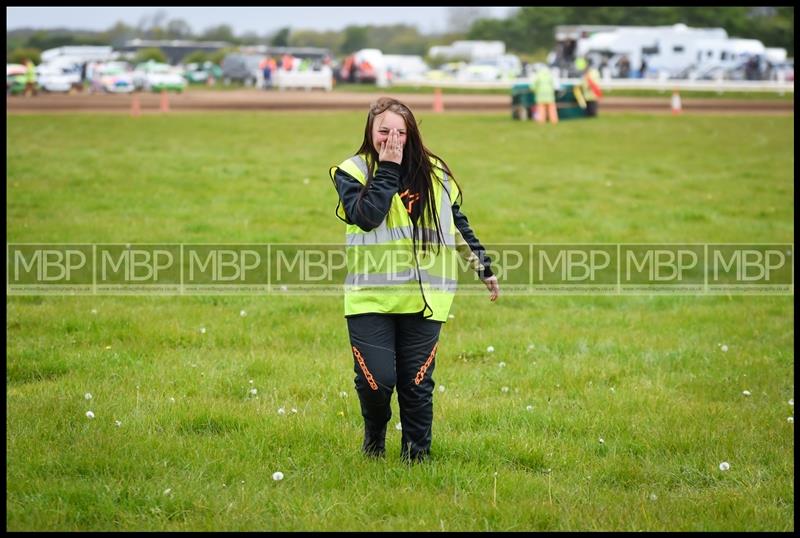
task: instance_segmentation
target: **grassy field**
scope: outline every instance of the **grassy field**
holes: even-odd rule
[[[359,453],[362,429],[340,297],[8,297],[7,302],[7,530],[28,530],[790,530],[794,529],[793,396],[793,296],[502,297],[494,306],[481,296],[457,295],[437,356],[432,461],[412,468],[400,463],[396,397],[385,461],[366,461]],[[108,115],[8,116],[7,121],[7,242],[259,242],[341,242],[344,229],[333,213],[337,199],[326,170],[359,147],[364,113],[218,113],[138,117]],[[465,192],[463,207],[482,242],[793,242],[793,117],[618,115],[545,127],[507,120],[507,114],[419,114],[425,143],[448,161]]]

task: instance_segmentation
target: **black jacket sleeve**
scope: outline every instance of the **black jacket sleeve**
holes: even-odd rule
[[[348,222],[356,225],[365,231],[370,231],[382,223],[389,211],[392,201],[392,197],[398,192],[400,179],[400,164],[388,161],[381,161],[377,170],[368,187],[362,184],[352,176],[338,167],[334,176],[334,182]]]
[[[467,217],[462,213],[458,204],[453,202],[452,209],[454,223],[472,252],[477,256],[479,262],[483,269],[479,269],[479,276],[482,280],[490,277],[494,275],[490,266],[491,260],[486,254],[485,249],[475,235],[469,224]]]

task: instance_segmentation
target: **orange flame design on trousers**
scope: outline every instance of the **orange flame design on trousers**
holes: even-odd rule
[[[430,366],[433,360],[438,347],[438,341],[434,347],[430,354],[416,375],[414,383],[418,386],[424,378],[425,374]]]
[[[370,387],[373,391],[377,391],[378,387],[372,375],[367,368],[362,353],[354,346],[352,346],[353,353]]]

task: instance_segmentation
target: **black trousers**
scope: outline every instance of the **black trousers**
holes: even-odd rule
[[[348,317],[347,322],[354,361],[355,385],[359,398],[366,431],[378,435],[384,430],[392,415],[390,405],[393,389],[397,387],[402,432],[401,443],[401,455],[404,459],[417,460],[424,459],[430,452],[432,437],[433,399],[434,382],[431,376],[435,366],[435,359],[442,322],[425,319],[419,314],[367,314]]]

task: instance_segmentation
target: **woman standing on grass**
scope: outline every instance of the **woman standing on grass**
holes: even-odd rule
[[[434,382],[431,377],[442,323],[446,322],[455,292],[459,254],[455,247],[458,233],[467,247],[461,249],[474,261],[479,276],[490,291],[490,301],[496,301],[500,285],[490,269],[490,261],[459,207],[460,191],[447,164],[423,145],[416,121],[409,108],[395,99],[381,98],[370,107],[362,143],[356,154],[330,170],[339,198],[336,215],[347,224],[346,233],[348,274],[345,283],[345,311],[354,361],[355,381],[365,427],[363,451],[372,456],[384,456],[386,427],[391,417],[391,396],[397,384],[402,432],[401,456],[406,461],[422,461],[430,454]]]

